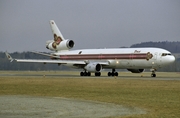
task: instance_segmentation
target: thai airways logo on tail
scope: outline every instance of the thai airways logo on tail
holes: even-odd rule
[[[56,24],[53,20],[50,20],[50,24],[52,31],[54,39],[55,40],[50,40],[46,42],[46,48],[51,50],[53,51],[57,51],[68,50],[74,47],[74,42],[73,40],[65,39],[64,38]]]

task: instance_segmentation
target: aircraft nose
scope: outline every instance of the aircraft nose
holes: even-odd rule
[[[161,64],[166,65],[173,63],[175,61],[175,57],[172,55],[167,55],[169,56],[164,56],[166,57],[161,60]]]
[[[168,61],[170,62],[168,63],[173,63],[175,61],[175,57],[172,55],[173,56],[169,57]]]

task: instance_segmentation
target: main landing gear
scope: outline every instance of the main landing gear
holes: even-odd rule
[[[91,72],[89,72],[83,71],[85,72],[80,72],[80,76],[91,76]],[[95,76],[101,76],[101,72],[95,72]]]
[[[151,71],[152,71],[151,77],[156,77],[156,72],[155,74],[156,69],[152,69]]]
[[[91,76],[91,73],[89,72],[84,71],[86,72],[80,72],[80,76]]]
[[[115,69],[112,69],[112,72],[108,72],[108,76],[118,76],[118,72],[115,71]]]
[[[112,69],[112,72],[108,72],[108,76],[118,76],[118,71],[117,73],[115,69]],[[86,69],[84,72],[80,72],[80,76],[91,76],[91,72],[87,72]],[[101,72],[95,72],[95,76],[101,76]]]

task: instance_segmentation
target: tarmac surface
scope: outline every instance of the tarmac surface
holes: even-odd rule
[[[37,74],[32,73],[28,74],[27,73],[25,74],[10,73],[6,74],[0,73],[0,77],[3,76],[14,76],[12,77],[20,76],[37,77],[50,77],[67,78],[95,78],[99,79],[97,78],[110,79],[131,79],[148,80],[178,80],[179,82],[180,78],[180,73],[173,73],[163,72],[162,74],[160,71],[160,75],[158,74],[157,73],[157,77],[151,77],[150,73],[145,73],[145,75],[141,74],[137,74],[127,73],[127,74],[126,76],[123,72],[121,76],[121,73],[119,73],[119,76],[115,77],[110,77],[112,76],[108,77],[108,76],[104,74],[101,76],[93,76],[95,75],[89,76],[81,76],[77,74],[72,75],[70,71],[69,73],[71,74],[61,74],[63,73],[57,74],[58,73],[54,74],[41,74],[43,73],[39,74],[37,71]],[[165,75],[163,75],[163,73],[167,74]],[[168,76],[166,75],[168,74]]]
[[[81,118],[85,118],[83,117],[90,118],[109,117],[124,116],[136,114],[145,114],[146,112],[147,111],[137,108],[135,108],[126,106],[118,105],[107,103],[93,101],[89,101],[65,98],[55,97],[42,97],[22,96],[15,96],[9,95],[11,96],[0,96],[0,117],[3,118],[7,118],[11,117],[12,118],[42,118],[40,117],[47,118],[70,118],[74,117]]]

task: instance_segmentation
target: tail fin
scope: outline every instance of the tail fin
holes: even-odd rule
[[[11,63],[13,60],[14,60],[7,51],[5,52],[6,56]]]
[[[50,23],[53,35],[54,35],[54,39],[56,42],[57,38],[60,38],[61,42],[63,40],[65,40],[63,36],[57,26],[55,22],[53,21],[55,20],[50,20]]]

